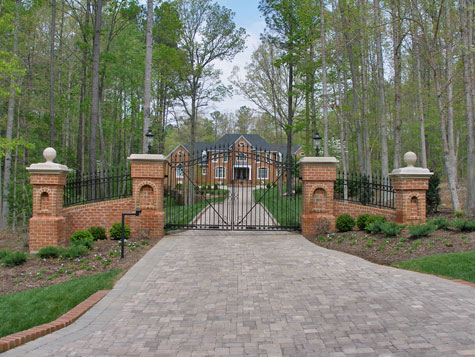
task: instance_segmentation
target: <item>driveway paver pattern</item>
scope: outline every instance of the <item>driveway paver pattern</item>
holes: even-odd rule
[[[102,356],[112,355],[143,356],[202,356],[206,355],[305,356],[475,356],[475,288],[437,277],[376,265],[353,256],[315,246],[298,234],[282,232],[251,232],[187,231],[168,235],[160,242],[120,280],[109,294],[76,322],[68,327],[5,353],[5,356]]]

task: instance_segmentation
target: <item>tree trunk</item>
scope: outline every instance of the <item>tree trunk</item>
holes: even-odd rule
[[[323,137],[324,145],[324,149],[323,147],[325,157],[329,156],[328,141],[329,141],[328,134],[328,109],[327,86],[327,81],[326,48],[325,23],[325,10],[324,1],[320,0],[320,5],[321,17],[320,15],[321,23],[321,47],[322,73],[322,107],[323,115],[324,133]]]
[[[382,51],[381,31],[380,26],[382,26],[380,15],[379,0],[374,0],[375,33],[376,50],[377,58],[377,68],[379,103],[379,119],[381,131],[381,173],[383,177],[388,177],[389,171],[388,153],[387,130],[387,122],[386,111],[385,94],[384,71],[384,65]]]
[[[146,37],[146,47],[145,62],[144,85],[144,120],[142,140],[142,149],[143,153],[148,153],[147,142],[147,137],[145,136],[147,132],[150,127],[150,119],[151,85],[151,80],[152,58],[152,40],[153,18],[153,0],[147,0],[147,14]]]
[[[421,158],[421,163],[422,167],[427,168],[427,157],[425,135],[425,121],[423,100],[422,85],[422,72],[420,48],[420,42],[415,43],[416,60],[417,92],[418,112],[419,116],[420,136]]]
[[[99,80],[100,52],[100,42],[102,23],[102,8],[103,0],[97,0],[96,4],[95,13],[94,35],[93,44],[92,82],[91,107],[89,153],[89,172],[92,173],[96,171],[97,143],[97,131],[99,107],[100,98],[99,97]]]
[[[55,84],[54,77],[55,73],[54,72],[54,59],[55,37],[55,32],[56,10],[56,0],[51,0],[51,5],[52,13],[51,17],[50,34],[50,89],[49,87],[50,93],[49,103],[50,107],[50,147],[54,147],[55,129],[54,104],[54,88]]]
[[[9,200],[11,176],[12,150],[8,149],[5,154],[5,161],[3,183],[2,203],[1,226],[2,230],[8,228],[9,206]],[[15,105],[15,80],[13,77],[10,82],[10,89],[7,110],[7,121],[6,134],[5,138],[10,142],[13,136],[14,115]],[[18,34],[20,23],[20,18],[19,13],[21,4],[21,0],[16,0],[16,9],[14,29],[13,49],[13,53],[16,57],[18,53]]]
[[[394,80],[394,104],[395,108],[394,117],[394,153],[393,168],[401,168],[401,128],[402,124],[401,117],[401,44],[402,40],[401,27],[399,15],[400,9],[400,0],[395,0],[391,2],[392,12],[393,31],[392,35],[393,47]]]
[[[293,64],[289,64],[288,86],[287,105],[288,105],[287,116],[287,125],[288,127],[286,131],[287,137],[287,171],[286,175],[287,181],[286,187],[287,191],[287,195],[292,195],[292,143],[293,121],[293,99],[294,69]]]

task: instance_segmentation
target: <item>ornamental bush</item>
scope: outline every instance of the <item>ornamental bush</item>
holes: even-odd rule
[[[355,220],[350,215],[346,214],[339,215],[336,221],[336,227],[339,231],[344,232],[352,230],[355,225]]]
[[[366,225],[366,231],[372,234],[375,234],[382,233],[382,226],[386,223],[380,220],[376,220]]]
[[[433,173],[435,174],[431,176],[429,180],[429,187],[427,191],[426,192],[426,207],[427,213],[430,213],[437,212],[438,206],[439,205],[441,201],[440,194],[440,189],[439,185],[440,183],[440,179],[436,173]]]
[[[81,230],[74,232],[70,239],[71,245],[72,246],[77,246],[81,245],[86,247],[87,249],[91,249],[94,243],[94,239],[91,233],[87,230]]]
[[[369,215],[371,216],[367,219],[366,226],[366,231],[372,233],[370,229],[370,225],[374,222],[379,222],[383,223],[386,222],[386,218],[382,216],[378,215]]]
[[[1,259],[1,263],[5,266],[8,267],[12,267],[23,264],[27,259],[27,254],[23,252],[17,251],[11,252],[11,251]]]
[[[61,256],[66,259],[74,259],[85,255],[89,251],[87,247],[83,245],[78,245],[76,246],[71,246],[71,247],[67,249],[63,249],[61,253]]]
[[[106,229],[102,227],[90,227],[88,231],[92,234],[94,241],[99,240],[103,240],[107,239],[106,233]]]
[[[39,250],[37,254],[39,258],[56,258],[60,256],[61,254],[61,249],[57,247],[53,246],[45,246]]]
[[[110,229],[109,232],[112,239],[116,240],[120,240],[122,236],[121,229],[121,223],[114,223]],[[130,234],[130,228],[129,226],[125,224],[124,227],[124,238],[127,239],[129,238]]]
[[[370,214],[362,214],[358,216],[356,224],[360,230],[364,230],[366,229],[368,220],[371,216]]]
[[[398,225],[394,222],[386,222],[381,224],[381,229],[382,233],[386,235],[388,237],[394,237],[401,233],[401,232],[405,227],[405,225]]]
[[[438,217],[438,218],[431,219],[427,221],[427,223],[437,227],[435,228],[437,229],[448,229],[450,226],[450,221],[447,219],[442,217]]]
[[[437,226],[430,224],[421,224],[423,225],[419,225],[409,226],[409,231],[411,238],[416,238],[425,237],[429,235],[434,232],[437,228]]]
[[[451,226],[455,228],[461,232],[471,232],[475,231],[475,220],[471,221],[459,218],[454,218],[451,224]]]

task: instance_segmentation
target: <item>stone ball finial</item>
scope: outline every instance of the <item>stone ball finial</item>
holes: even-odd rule
[[[413,152],[406,152],[404,156],[404,162],[406,163],[407,167],[413,167],[417,160],[417,155]]]
[[[55,149],[51,147],[46,147],[43,152],[43,156],[45,159],[47,163],[52,163],[54,159],[55,159],[57,154]]]

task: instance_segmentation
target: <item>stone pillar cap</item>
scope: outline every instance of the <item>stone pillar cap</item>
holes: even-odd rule
[[[56,157],[56,150],[51,147],[46,147],[43,152],[43,156],[47,162],[42,163],[32,164],[27,169],[30,173],[39,174],[59,174],[64,172],[69,173],[71,170],[67,166],[60,164],[52,162]]]
[[[337,164],[340,162],[334,157],[303,157],[299,162],[299,164]]]
[[[127,160],[134,161],[165,161],[167,160],[165,156],[160,154],[132,154],[131,156],[127,158]]]
[[[413,167],[417,160],[417,155],[413,152],[407,152],[404,156],[404,160],[407,166],[402,168],[395,169],[388,175],[395,177],[404,176],[427,178],[434,174],[427,168]]]

